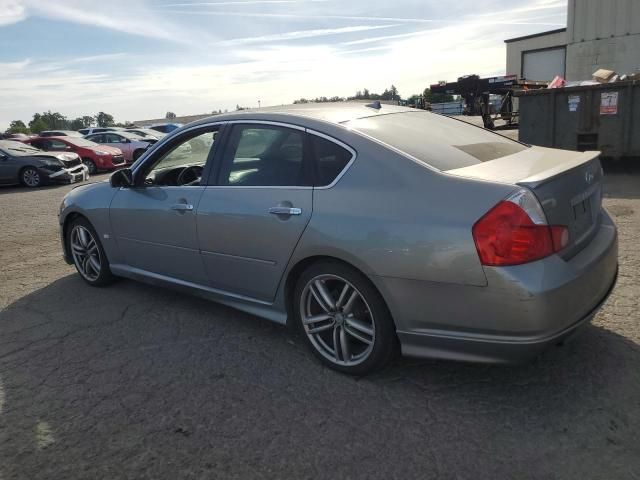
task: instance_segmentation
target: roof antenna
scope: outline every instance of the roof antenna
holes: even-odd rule
[[[367,107],[368,107],[376,109],[381,109],[381,104],[379,100],[376,100],[369,104],[364,105]]]

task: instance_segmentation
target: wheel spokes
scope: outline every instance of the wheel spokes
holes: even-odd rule
[[[351,360],[351,356],[349,344],[349,341],[346,334],[344,326],[339,329],[340,331],[339,335],[340,341],[340,348],[342,355],[343,361],[347,362]]]
[[[354,289],[352,293],[347,301],[344,306],[343,311],[344,315],[349,315],[352,311],[354,305],[359,296],[358,292]]]
[[[325,312],[330,312],[335,310],[335,304],[333,299],[330,293],[327,289],[326,286],[322,280],[315,280],[311,287],[311,291],[314,297],[318,303]]]
[[[333,322],[327,324],[316,327],[310,328],[307,332],[310,334],[317,334],[335,327]]]
[[[373,342],[373,340],[366,337],[357,331],[353,329],[348,326],[345,326],[344,329],[347,334],[363,343],[367,345],[371,345]]]
[[[339,353],[339,349],[338,347],[340,340],[340,336],[339,327],[335,324],[333,331],[333,342],[334,356],[336,361],[340,362],[341,360]]]
[[[372,328],[370,327],[364,322],[352,317],[350,317],[345,320],[347,325],[369,336],[373,336],[374,332]]]
[[[315,315],[307,317],[304,318],[303,322],[306,326],[307,325],[320,322],[334,318],[331,315],[324,313],[323,314]]]

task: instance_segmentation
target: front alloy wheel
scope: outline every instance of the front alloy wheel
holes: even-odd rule
[[[88,221],[83,218],[77,218],[69,227],[67,235],[67,245],[74,264],[78,272],[85,281],[91,285],[96,286],[101,286],[109,283],[113,280],[113,276],[110,270],[106,255],[95,231]]]
[[[366,277],[346,265],[333,262],[325,262],[314,265],[302,274],[296,289],[296,295],[300,324],[313,351],[320,360],[332,368],[347,373],[361,375],[380,368],[389,361],[395,349],[396,340],[394,324],[383,300],[377,291]]]
[[[95,281],[99,277],[101,270],[101,258],[96,241],[90,232],[83,225],[76,225],[71,232],[71,250],[75,265],[79,273],[87,280],[91,282]]]

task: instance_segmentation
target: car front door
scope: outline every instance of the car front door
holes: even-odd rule
[[[185,155],[183,145],[191,140],[199,138],[214,137],[219,128],[216,124],[186,131],[166,144],[162,145],[140,165],[134,171],[134,187],[119,189],[111,203],[110,214],[112,229],[125,265],[144,273],[181,281],[204,285],[208,283],[198,245],[196,222],[196,215],[205,186],[198,178],[207,178],[215,148],[215,142],[210,142],[211,148]]]
[[[132,162],[132,143],[126,138],[120,135],[113,133],[103,133],[104,143],[112,147],[120,149],[123,153],[124,158],[128,163]]]
[[[283,273],[294,249],[310,219],[312,211],[312,185],[306,145],[306,134],[303,129],[281,125],[244,123],[231,125],[215,184],[205,188],[199,206],[197,217],[198,237],[203,260],[212,288],[265,301],[272,301]]]
[[[11,183],[15,182],[18,177],[19,166],[17,160],[6,152],[0,150],[0,183]]]

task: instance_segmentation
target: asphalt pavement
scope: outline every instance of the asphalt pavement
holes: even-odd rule
[[[164,289],[123,280],[103,290],[87,286],[61,258],[56,217],[60,200],[71,187],[61,186],[32,190],[9,187],[0,191],[0,479],[189,479],[193,478],[460,479],[640,479],[640,169],[626,166],[607,166],[605,204],[620,227],[620,277],[615,291],[593,323],[567,345],[552,348],[527,365],[511,367],[400,359],[383,372],[364,378],[351,378],[322,367],[306,349],[302,339],[285,328],[217,304]]]

